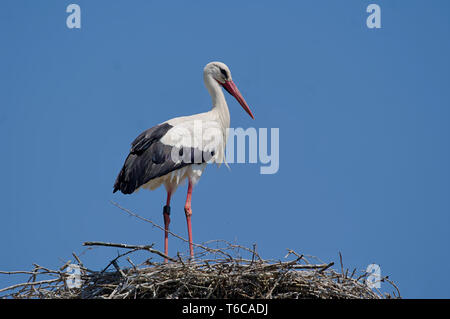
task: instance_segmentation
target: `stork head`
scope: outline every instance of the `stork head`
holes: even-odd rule
[[[210,62],[205,66],[204,70],[204,74],[210,76],[221,86],[230,94],[235,98],[247,113],[254,119],[254,117],[248,105],[232,79],[230,70],[224,63],[220,62]]]

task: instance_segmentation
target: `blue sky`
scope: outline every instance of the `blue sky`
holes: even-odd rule
[[[276,175],[260,175],[259,164],[232,164],[230,170],[209,166],[193,193],[193,236],[196,243],[221,238],[250,246],[255,242],[264,258],[283,258],[288,248],[329,261],[339,261],[338,252],[342,251],[345,267],[362,269],[374,262],[397,283],[404,297],[449,298],[450,277],[444,266],[450,263],[450,194],[450,90],[450,26],[448,1],[287,1],[282,4],[274,1],[29,1],[3,0],[0,4],[0,155],[1,177],[0,270],[30,269],[33,262],[55,268],[85,250],[81,242],[93,240],[136,244],[155,243],[155,247],[163,250],[163,233],[127,216],[110,204],[110,199],[161,224],[165,190],[144,191],[128,196],[112,193],[112,186],[134,138],[145,129],[173,117],[208,111],[211,102],[202,80],[203,65],[214,60],[225,62],[257,119],[253,122],[233,98],[227,96],[233,127],[280,128],[280,169]],[[172,200],[172,231],[187,237],[183,207],[187,188],[181,187]],[[84,264],[98,270],[117,254],[116,249],[101,248],[83,253]],[[74,2],[81,6],[82,29],[66,28],[66,6]],[[382,29],[366,28],[366,7],[372,2],[381,6]],[[188,246],[172,238],[169,244],[170,253],[188,253]],[[0,276],[0,287],[17,282],[20,278]]]

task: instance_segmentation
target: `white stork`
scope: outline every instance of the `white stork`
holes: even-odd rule
[[[132,143],[130,152],[114,184],[114,193],[119,190],[125,194],[130,194],[142,188],[153,190],[164,184],[167,192],[167,199],[163,211],[165,230],[164,253],[168,256],[168,233],[170,221],[170,204],[171,196],[184,180],[188,178],[188,190],[184,209],[187,221],[190,255],[193,259],[193,247],[191,223],[191,200],[193,187],[198,181],[207,163],[215,163],[220,166],[225,160],[225,149],[230,121],[229,110],[221,87],[234,96],[247,113],[254,119],[252,112],[233,81],[229,69],[223,62],[210,62],[204,68],[204,82],[212,98],[212,109],[207,112],[194,115],[174,118],[151,128],[141,133]]]

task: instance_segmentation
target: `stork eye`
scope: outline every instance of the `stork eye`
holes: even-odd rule
[[[221,68],[220,69],[221,73],[224,75],[225,79],[228,79],[228,75],[227,71]]]

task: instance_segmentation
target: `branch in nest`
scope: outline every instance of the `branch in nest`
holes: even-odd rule
[[[131,245],[118,243],[96,242],[84,242],[83,245],[86,246],[100,246],[115,247],[128,249],[137,250],[145,250],[158,255],[171,261],[176,262],[177,260],[170,257],[166,255],[158,250],[151,248],[154,246],[152,245]]]

